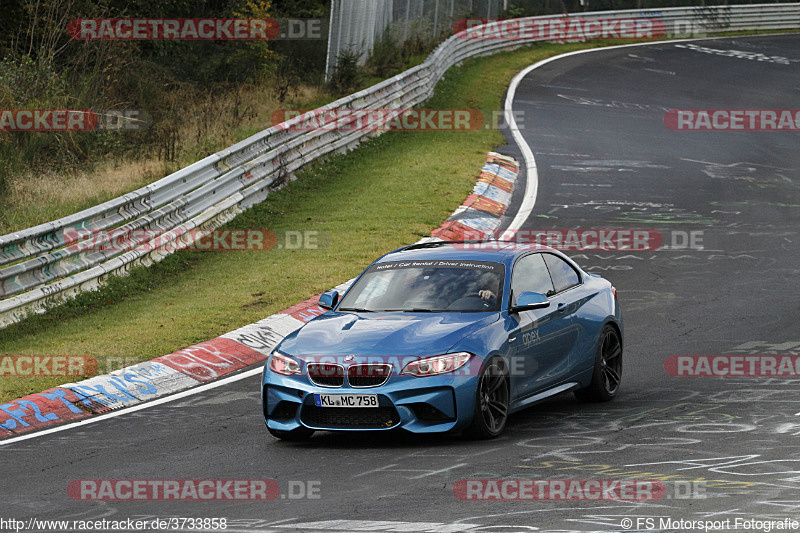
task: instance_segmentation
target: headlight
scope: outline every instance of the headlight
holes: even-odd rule
[[[473,354],[462,352],[458,353],[431,357],[411,362],[406,365],[400,374],[423,377],[443,374],[453,372],[464,366],[468,362]]]
[[[301,368],[299,363],[293,359],[278,352],[273,352],[273,353],[269,361],[269,366],[270,370],[280,375],[289,376],[301,373]]]

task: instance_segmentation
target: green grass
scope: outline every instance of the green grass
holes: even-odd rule
[[[298,180],[268,197],[266,201],[237,217],[228,227],[320,231],[327,246],[317,250],[272,250],[268,252],[181,252],[148,269],[140,268],[123,278],[114,278],[100,291],[79,295],[75,300],[0,331],[0,355],[89,355],[99,360],[101,373],[109,370],[108,365],[122,366],[154,358],[214,337],[263,318],[354,277],[377,256],[427,235],[445,220],[470,192],[489,151],[505,142],[499,131],[483,129],[470,132],[391,132],[364,144],[356,151],[319,162],[300,172]],[[577,49],[602,46],[610,43],[595,42],[575,45],[537,44],[517,51],[465,61],[461,67],[451,69],[437,87],[435,96],[423,106],[427,108],[499,110],[510,79],[524,67],[550,56]],[[0,378],[0,401],[5,401],[80,378]]]

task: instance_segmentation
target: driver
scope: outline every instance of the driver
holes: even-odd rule
[[[479,290],[478,294],[482,300],[486,302],[496,300],[499,289],[499,281],[497,275],[488,272],[481,276],[479,286],[483,287],[483,289]]]
[[[494,299],[496,299],[496,293],[488,289],[483,289],[478,292],[478,293],[482,300],[487,301]]]

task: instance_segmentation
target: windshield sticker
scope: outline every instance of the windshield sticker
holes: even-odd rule
[[[389,270],[394,270],[412,268],[450,268],[471,269],[489,272],[504,273],[504,265],[495,262],[481,261],[447,260],[416,260],[412,261],[398,261],[374,264],[369,269],[370,272],[379,272]]]

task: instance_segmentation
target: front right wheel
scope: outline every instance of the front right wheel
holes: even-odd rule
[[[602,330],[598,342],[595,358],[594,370],[591,383],[588,387],[575,391],[575,396],[582,401],[600,402],[609,401],[615,397],[620,387],[622,371],[622,345],[620,336],[615,327],[608,324]]]

